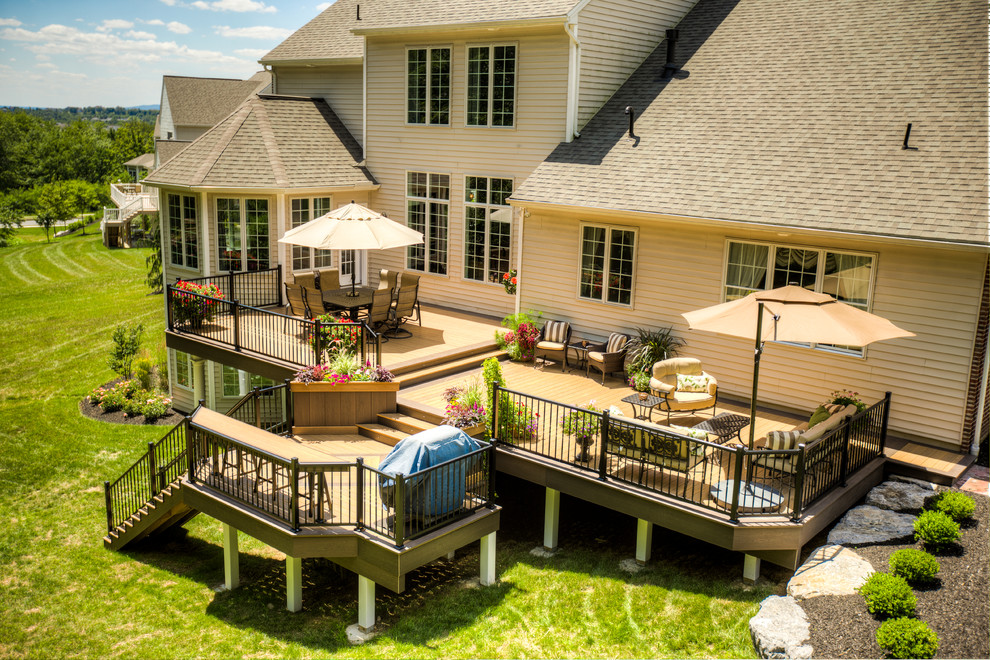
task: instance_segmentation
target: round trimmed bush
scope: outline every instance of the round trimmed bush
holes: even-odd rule
[[[893,575],[905,578],[909,583],[922,584],[933,581],[940,570],[940,565],[936,558],[927,552],[912,548],[897,550],[889,557],[889,566]]]
[[[864,597],[869,612],[880,617],[899,617],[913,614],[917,601],[916,597],[906,580],[902,577],[880,572],[875,572],[867,580],[859,589],[860,594]]]
[[[953,520],[957,522],[971,518],[975,511],[975,503],[973,499],[964,493],[957,491],[943,491],[934,498],[932,504],[932,508],[947,515]]]
[[[938,650],[938,636],[925,622],[916,619],[906,618],[896,618],[884,622],[877,631],[876,640],[879,646],[885,650],[891,658],[932,658]]]
[[[915,538],[923,543],[926,549],[933,551],[937,551],[946,549],[953,545],[960,537],[960,526],[947,515],[940,511],[928,510],[922,512],[914,522]]]

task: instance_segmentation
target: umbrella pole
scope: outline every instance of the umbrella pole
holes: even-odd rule
[[[750,416],[750,432],[749,447],[753,450],[755,443],[755,427],[758,385],[759,371],[760,362],[763,350],[762,333],[762,323],[764,308],[764,303],[760,302],[758,306],[758,314],[755,345],[754,360],[753,381]]]

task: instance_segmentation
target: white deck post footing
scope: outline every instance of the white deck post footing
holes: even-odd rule
[[[223,523],[222,528],[224,563],[224,585],[227,590],[233,590],[239,586],[239,566],[238,533],[237,529],[227,523]]]
[[[746,554],[744,557],[743,578],[744,582],[750,584],[754,583],[758,580],[760,571],[761,561],[760,559],[754,556]]]
[[[480,583],[484,586],[488,586],[494,584],[496,580],[496,532],[492,532],[480,539]]]
[[[375,624],[375,582],[371,579],[359,574],[358,587],[358,595],[359,599],[358,608],[358,625],[361,630],[366,632],[372,629]]]
[[[545,550],[550,551],[556,550],[558,542],[560,491],[546,487],[544,538],[543,544]]]
[[[637,524],[636,561],[642,565],[647,563],[651,557],[653,528],[653,524],[643,519],[638,519]]]
[[[299,612],[302,608],[302,598],[301,559],[298,557],[286,556],[286,578],[287,600],[287,609],[292,612]]]

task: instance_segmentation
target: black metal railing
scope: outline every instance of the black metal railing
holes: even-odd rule
[[[255,387],[230,408],[225,415],[275,434],[282,435],[287,434],[291,431],[292,423],[292,397],[288,379],[281,384],[268,387]]]
[[[215,284],[223,293],[225,298],[229,300],[238,300],[242,305],[254,307],[279,306],[283,305],[282,290],[282,266],[280,264],[273,268],[255,271],[233,272],[204,277],[189,279],[184,281],[201,285]]]
[[[380,365],[382,337],[362,321],[352,322],[328,323],[319,319],[302,319],[266,309],[245,305],[223,293],[224,298],[217,298],[181,289],[169,284],[166,288],[167,322],[170,331],[196,336],[227,346],[238,352],[251,353],[301,367],[321,363],[332,346],[332,337],[356,333],[353,343],[355,351],[363,363],[373,366]]]
[[[854,416],[846,417],[839,426],[811,443],[786,450],[750,449],[743,446],[728,446],[693,437],[673,429],[624,417],[597,408],[573,406],[493,385],[493,442],[533,453],[583,471],[596,472],[599,479],[620,481],[729,515],[733,522],[743,516],[785,515],[796,521],[808,507],[836,488],[844,486],[848,476],[883,454],[891,394]]]

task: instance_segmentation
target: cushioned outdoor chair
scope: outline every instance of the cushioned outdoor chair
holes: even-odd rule
[[[335,268],[318,268],[317,275],[316,286],[321,290],[332,291],[340,288],[339,273],[339,269]]]
[[[695,412],[711,408],[714,417],[717,400],[717,380],[703,371],[700,360],[692,358],[671,358],[653,364],[650,387],[654,395],[662,398],[656,406],[659,410],[666,412],[668,423],[672,412]]]
[[[606,342],[592,344],[588,345],[587,362],[589,374],[592,367],[602,373],[601,381],[603,385],[606,374],[616,372],[624,372],[624,364],[630,336],[622,333],[611,333]]]
[[[534,352],[534,367],[538,366],[541,358],[545,360],[549,358],[561,361],[561,372],[565,371],[567,366],[567,346],[570,341],[571,333],[571,325],[564,321],[548,321],[541,330]]]

